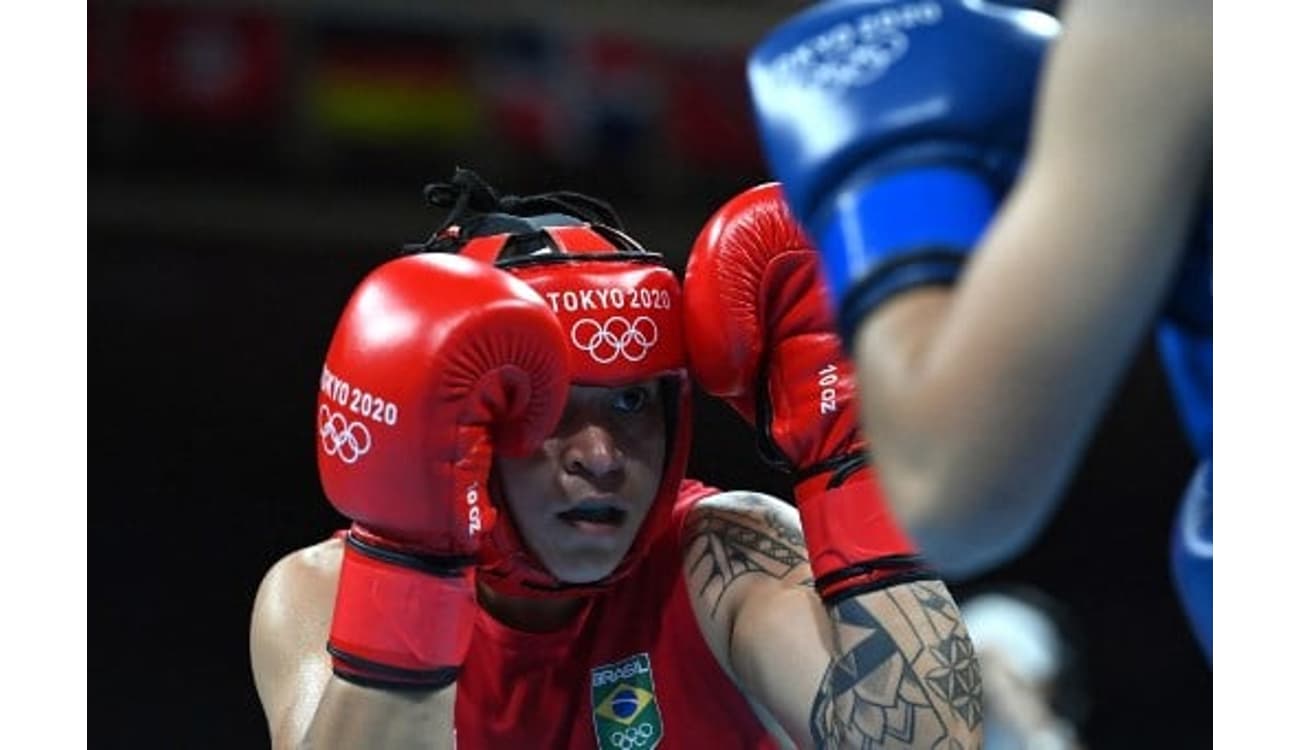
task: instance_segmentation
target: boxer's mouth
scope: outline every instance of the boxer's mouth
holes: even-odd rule
[[[612,504],[603,502],[583,501],[577,505],[558,514],[560,519],[571,524],[593,524],[605,526],[618,526],[626,519],[627,511]]]

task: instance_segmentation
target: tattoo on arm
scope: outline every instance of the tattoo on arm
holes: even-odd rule
[[[956,607],[941,582],[931,581],[908,584],[846,600],[830,608],[836,650],[811,708],[811,731],[818,747],[879,749],[910,746],[915,740],[943,750],[975,750],[982,728],[982,685],[974,651]]]
[[[715,616],[723,596],[736,580],[747,574],[761,574],[777,579],[785,578],[791,571],[808,562],[802,533],[797,525],[782,518],[780,513],[769,507],[763,511],[763,521],[742,522],[737,514],[708,509],[697,510],[686,531],[685,543],[688,577],[699,598],[710,606],[710,616]],[[745,505],[758,505],[757,501],[747,501]],[[813,581],[809,578],[805,583],[811,587]]]

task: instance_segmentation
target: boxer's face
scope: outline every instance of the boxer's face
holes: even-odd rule
[[[568,583],[589,583],[609,575],[627,553],[651,507],[660,484],[666,452],[665,412],[660,382],[653,380],[618,388],[572,385],[561,424],[533,455],[523,458],[499,458],[498,467],[507,507],[524,541],[553,575]]]

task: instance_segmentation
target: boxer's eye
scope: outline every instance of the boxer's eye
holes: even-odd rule
[[[620,389],[613,395],[613,409],[619,413],[634,414],[642,412],[651,399],[650,390],[642,385]]]

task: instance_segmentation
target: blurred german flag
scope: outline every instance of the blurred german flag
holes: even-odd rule
[[[467,68],[454,55],[439,51],[436,41],[424,45],[394,48],[379,41],[327,43],[318,58],[306,92],[306,109],[314,125],[324,134],[352,141],[413,144],[432,141],[451,145],[469,140],[482,129],[483,114]]]

